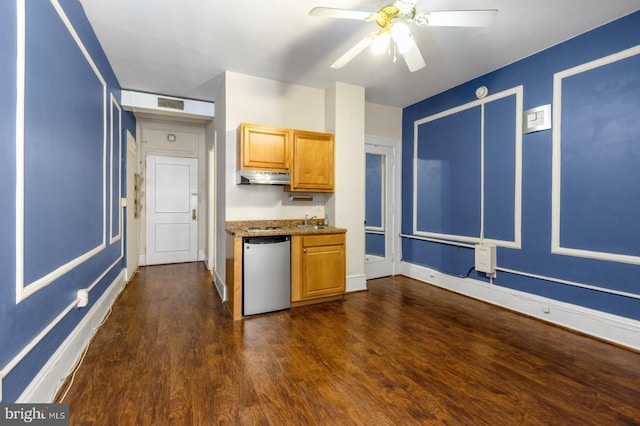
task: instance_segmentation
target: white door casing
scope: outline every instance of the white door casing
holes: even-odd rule
[[[146,265],[198,261],[198,243],[197,239],[198,231],[198,162],[197,158],[169,157],[149,155],[147,159],[146,172]]]
[[[384,236],[384,256],[367,254],[365,249],[365,274],[367,279],[372,279],[387,276],[395,275],[395,262],[398,261],[398,251],[394,240],[397,234],[396,189],[395,185],[398,171],[396,161],[396,151],[395,146],[389,146],[378,141],[371,141],[372,137],[367,137],[367,141],[364,152],[381,156],[383,168],[382,173],[382,196],[380,201],[380,205],[382,212],[382,222],[381,227],[372,227],[365,224],[365,232],[383,234]]]

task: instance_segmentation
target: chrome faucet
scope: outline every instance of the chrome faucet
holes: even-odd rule
[[[317,215],[316,217],[315,215],[310,218],[309,219],[307,214],[305,214],[304,223],[304,225],[308,225],[308,221],[310,220],[317,219]]]

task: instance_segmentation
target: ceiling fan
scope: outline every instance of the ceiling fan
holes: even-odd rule
[[[378,11],[373,13],[369,12],[325,7],[315,7],[308,14],[312,16],[317,16],[359,20],[375,23],[381,28],[370,33],[333,63],[331,67],[338,70],[343,67],[369,46],[376,52],[393,52],[394,62],[396,58],[396,52],[401,53],[411,73],[425,67],[424,60],[409,28],[409,24],[415,24],[422,27],[431,26],[480,27],[491,25],[498,11],[494,9],[417,12],[415,7],[418,0],[388,0],[383,3]]]

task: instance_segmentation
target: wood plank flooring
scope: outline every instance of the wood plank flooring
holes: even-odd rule
[[[368,282],[369,291],[347,295],[345,300],[252,317],[236,323],[230,320],[202,263],[143,267],[115,303],[112,314],[97,333],[64,401],[70,404],[70,425],[427,425],[633,425],[640,424],[640,353],[617,347],[403,277],[384,278]]]

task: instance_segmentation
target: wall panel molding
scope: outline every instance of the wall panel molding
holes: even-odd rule
[[[414,121],[413,168],[413,235],[443,240],[476,243],[484,242],[503,247],[519,249],[521,245],[522,156],[522,133],[521,129],[523,102],[523,86],[519,86],[419,119]],[[420,131],[419,126],[474,109],[479,107],[480,121],[480,128],[477,136],[480,146],[480,158],[478,158],[480,171],[480,195],[479,228],[476,235],[464,235],[436,232],[420,229],[418,208],[419,192],[419,170],[418,151]],[[513,206],[513,238],[509,240],[496,238],[488,238],[485,234],[485,177],[487,170],[491,168],[491,164],[486,164],[485,153],[485,106],[491,103],[513,96],[515,100],[514,123],[515,130],[513,135],[514,151]]]
[[[98,81],[97,94],[102,100],[102,211],[102,242],[92,248],[53,268],[48,272],[29,282],[25,278],[25,227],[29,226],[25,219],[25,201],[26,197],[25,178],[25,110],[28,101],[26,96],[27,86],[27,59],[26,46],[27,34],[30,30],[27,26],[26,0],[17,0],[17,61],[16,66],[17,72],[16,121],[16,237],[16,304],[20,302],[102,251],[106,246],[106,155],[107,133],[107,84],[99,70],[61,6],[57,0],[49,0],[51,5]],[[47,7],[41,3],[33,2],[29,7]],[[51,105],[51,108],[59,108],[59,105]]]
[[[569,243],[561,241],[561,225],[573,226],[574,231],[579,227],[584,215],[564,214],[562,202],[563,190],[568,191],[566,182],[573,182],[574,194],[579,185],[585,185],[579,189],[583,194],[595,193],[595,189],[586,179],[594,180],[593,176],[581,174],[579,170],[563,180],[563,154],[567,157],[577,157],[586,151],[591,157],[580,157],[583,170],[589,169],[587,161],[594,161],[594,156],[606,152],[610,154],[616,150],[625,149],[625,153],[617,154],[628,163],[620,162],[619,168],[624,167],[634,160],[633,151],[621,145],[630,141],[620,140],[622,122],[616,121],[621,115],[605,111],[607,95],[617,102],[624,102],[616,91],[621,90],[627,94],[631,93],[631,98],[640,98],[640,89],[632,79],[621,76],[614,72],[607,72],[604,79],[598,78],[596,83],[599,87],[584,87],[591,85],[579,84],[577,89],[588,103],[575,105],[563,113],[564,101],[563,96],[573,96],[568,91],[570,79],[586,77],[592,72],[596,72],[602,67],[621,65],[622,61],[640,56],[640,45],[553,74],[553,116],[552,209],[551,252],[564,255],[640,265],[640,257],[639,253],[630,253],[612,252],[606,248],[608,241],[621,241],[634,230],[623,227],[617,229],[618,235],[611,231],[603,233],[610,239],[606,242],[598,241],[595,232],[599,225],[592,223],[584,226],[580,233],[580,242]],[[637,211],[637,201],[635,196],[627,196],[625,200],[617,199],[620,203],[625,202],[630,204],[616,206],[617,212]],[[595,129],[590,139],[572,135],[583,130],[588,126]],[[637,228],[637,219],[620,217],[625,223]],[[636,75],[638,60],[629,66],[628,75]],[[617,218],[611,214],[604,214],[606,222],[613,223]],[[573,138],[563,141],[563,131],[567,131]],[[606,177],[614,176],[618,170],[607,170]],[[617,186],[617,192],[622,193],[630,188]],[[637,247],[637,241],[630,243],[626,242],[626,247]],[[638,135],[634,135],[635,141],[629,143],[637,143]],[[579,116],[572,115],[580,108]],[[616,183],[612,177],[610,187]],[[600,189],[601,193],[606,193],[611,191]],[[602,200],[603,203],[610,205],[608,201]],[[599,183],[604,179],[596,178]],[[634,185],[631,181],[625,184]],[[625,83],[630,87],[622,87]],[[563,129],[564,124],[569,130]],[[606,132],[610,128],[612,133]],[[607,213],[612,210],[603,210]]]

